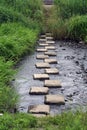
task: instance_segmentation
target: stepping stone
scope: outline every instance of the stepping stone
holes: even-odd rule
[[[59,72],[57,68],[51,68],[49,69],[45,69],[45,73],[50,74],[58,74]]]
[[[42,43],[39,43],[39,46],[48,46],[49,44],[44,43],[40,44]]]
[[[47,74],[34,74],[33,77],[35,79],[49,79],[49,75]]]
[[[62,87],[61,84],[62,83],[58,80],[45,80],[44,86],[46,87],[53,88],[58,88]]]
[[[37,64],[36,62],[36,67],[39,68],[50,68],[50,64],[49,63],[39,62]]]
[[[51,52],[45,52],[44,54],[48,55],[49,56],[56,56],[56,53],[54,52],[49,51]]]
[[[44,38],[40,39],[39,38],[39,42],[46,42],[46,39],[42,39]]]
[[[40,59],[45,59],[50,57],[47,55],[37,55],[37,57],[35,58]]]
[[[53,37],[49,36],[46,36],[46,39],[49,40],[53,40]]]
[[[41,94],[47,94],[49,90],[49,88],[47,87],[31,87],[29,93],[29,94],[33,94],[31,95],[35,94],[36,95],[41,95],[39,94],[43,95]]]
[[[48,105],[32,105],[34,106],[30,106],[29,105],[28,110],[29,113],[38,114],[46,114],[46,115],[50,114],[50,106]]]
[[[52,64],[57,64],[57,60],[55,59],[45,59],[44,62]]]
[[[65,104],[65,100],[63,96],[61,95],[46,95],[45,97],[45,101],[43,101],[47,104],[53,104],[64,105]]]
[[[49,33],[46,33],[46,36],[51,36],[53,34]]]
[[[55,44],[55,41],[46,41],[46,44]]]
[[[46,37],[46,35],[42,35],[39,37],[44,38]]]
[[[1,114],[0,112],[0,116],[3,116],[2,112]]]
[[[57,48],[54,46],[46,46],[45,49],[54,50]]]
[[[37,52],[46,52],[48,50],[45,48],[43,49],[37,49]]]

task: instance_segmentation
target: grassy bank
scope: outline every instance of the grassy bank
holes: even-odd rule
[[[13,67],[20,59],[20,58],[26,54],[29,54],[34,50],[38,36],[42,29],[43,15],[42,8],[42,4],[41,0],[31,0],[33,1],[28,0],[22,1],[24,0],[1,0],[0,3],[0,112],[4,113],[5,112],[14,112],[15,110],[16,104],[18,100],[17,92],[11,86],[11,82],[14,78],[14,75],[16,71],[13,68]]]
[[[4,115],[0,117],[0,130],[21,130],[19,129],[24,130],[87,130],[87,113],[79,112],[79,111],[74,114],[70,112],[66,113],[62,113],[61,115],[58,115],[54,117],[51,117],[37,118],[27,114],[17,114],[13,115],[5,114]]]
[[[56,39],[69,39],[79,41],[86,41],[85,38],[86,40],[87,32],[87,2],[86,0],[82,1],[84,0],[65,0],[67,1],[63,0],[54,0],[54,7],[52,12],[52,16],[51,14],[49,21],[48,19],[48,23],[51,23],[49,24],[48,25],[48,29],[50,29],[50,30],[53,34]]]

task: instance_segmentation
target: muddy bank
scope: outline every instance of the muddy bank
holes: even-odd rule
[[[66,102],[65,105],[60,106],[56,105],[51,105],[51,113],[52,115],[60,113],[63,111],[71,110],[75,110],[83,107],[84,111],[87,105],[87,46],[85,45],[68,42],[57,41],[56,44],[56,49],[57,57],[58,64],[52,65],[50,66],[55,67],[57,67],[59,70],[59,75],[50,75],[50,79],[60,79],[61,82],[63,87],[58,89],[50,89],[50,94],[63,94],[65,97]],[[16,78],[14,82],[14,86],[16,87],[18,92],[20,96],[20,100],[18,104],[18,111],[23,112],[27,112],[28,108],[28,106],[33,105],[40,104],[44,104],[44,96],[36,95],[38,96],[33,95],[29,95],[29,90],[31,86],[43,86],[45,82],[37,80],[33,80],[33,74],[36,73],[44,73],[44,69],[38,69],[35,67],[35,63],[39,61],[36,59],[36,55],[37,53],[36,51],[33,55],[25,57],[20,63],[19,70],[16,76]],[[42,61],[42,60],[38,60],[40,61]]]

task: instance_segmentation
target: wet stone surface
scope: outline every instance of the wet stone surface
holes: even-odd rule
[[[58,69],[60,73],[57,75],[50,75],[50,80],[60,80],[62,84],[62,88],[53,88],[49,90],[49,94],[60,94],[64,95],[65,99],[65,105],[57,106],[59,105],[50,105],[50,111],[52,115],[54,115],[60,113],[64,111],[72,110],[74,111],[77,109],[82,108],[84,111],[87,107],[87,46],[82,44],[67,42],[63,42],[60,41],[56,42],[56,50],[57,56],[54,57],[58,60],[58,64],[51,64],[50,66]],[[38,60],[36,58],[37,53],[36,51],[33,55],[25,57],[20,63],[19,67],[18,65],[19,70],[16,76],[14,83],[13,83],[17,90],[20,95],[20,101],[18,105],[18,111],[23,112],[27,112],[28,108],[29,105],[33,105],[44,104],[44,96],[42,95],[29,95],[29,88],[32,86],[43,86],[45,82],[37,80],[33,80],[33,78],[32,74],[37,73],[44,73],[44,69],[40,69],[35,67],[36,62],[38,62]],[[40,52],[40,54],[45,54],[42,52]],[[43,60],[40,60],[40,62],[43,62]],[[51,55],[50,58],[52,58]]]

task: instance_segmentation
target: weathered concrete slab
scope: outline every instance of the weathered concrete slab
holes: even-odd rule
[[[58,74],[59,72],[60,71],[56,68],[51,68],[49,69],[45,69],[45,73],[50,74]]]
[[[44,86],[46,87],[53,88],[58,88],[62,87],[61,82],[58,80],[45,80]]]
[[[1,114],[0,112],[0,116],[3,116],[2,112]]]
[[[46,36],[52,36],[52,34],[50,33],[46,33]]]
[[[55,41],[46,41],[46,44],[55,44]]]
[[[50,68],[50,64],[49,63],[39,62],[37,64],[36,62],[36,67],[39,68]]]
[[[50,44],[43,43],[39,43],[39,47],[40,46],[44,47],[49,45]]]
[[[47,104],[53,104],[64,105],[65,104],[65,100],[63,96],[61,95],[46,95],[45,97],[45,101],[43,101]]]
[[[49,88],[47,87],[31,87],[29,93],[30,94],[31,94],[34,95],[32,94],[38,95],[47,94],[49,92]]]
[[[46,42],[46,39],[41,38],[40,40],[39,38],[39,42]]]
[[[46,36],[46,39],[49,40],[53,40],[53,37],[49,36]]]
[[[55,59],[45,59],[44,62],[52,64],[57,64],[57,60]]]
[[[48,52],[43,53],[49,56],[56,56],[56,52],[51,51],[53,52],[50,51]]]
[[[46,46],[45,49],[50,50],[55,50],[57,48],[54,46]]]
[[[45,59],[50,57],[47,55],[37,55],[36,58],[39,59]]]
[[[49,79],[49,75],[47,74],[34,74],[33,77],[35,79]]]
[[[29,113],[38,114],[47,114],[45,115],[50,114],[50,106],[48,105],[34,105],[36,106],[32,105],[34,106],[30,106],[28,107],[28,111]]]
[[[37,49],[37,52],[46,52],[48,50],[45,48],[41,49],[43,48],[39,49]]]
[[[44,34],[39,37],[44,38],[47,36]]]

